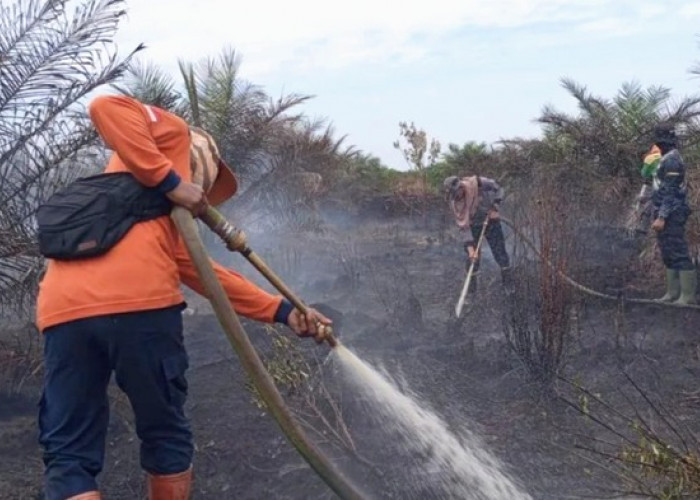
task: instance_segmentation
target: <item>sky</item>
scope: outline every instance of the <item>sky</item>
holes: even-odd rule
[[[351,2],[308,0],[256,0],[243,3],[223,0],[127,0],[128,15],[122,22],[116,39],[120,52],[125,54],[142,41],[148,47],[138,58],[152,62],[178,77],[177,60],[193,61],[218,55],[226,47],[234,48],[241,58],[240,77],[261,87],[272,97],[294,93],[316,96],[298,109],[311,117],[325,119],[334,126],[337,137],[345,136],[345,144],[380,158],[385,165],[403,170],[409,166],[392,144],[399,136],[399,121],[413,122],[444,146],[472,141],[491,143],[506,138],[532,138],[540,135],[540,127],[534,122],[546,104],[568,113],[576,113],[576,102],[561,86],[561,77],[571,78],[601,97],[612,98],[624,82],[637,81],[644,86],[661,85],[671,89],[675,100],[700,93],[700,79],[688,71],[700,62],[700,3],[696,0],[478,0],[355,0]]]

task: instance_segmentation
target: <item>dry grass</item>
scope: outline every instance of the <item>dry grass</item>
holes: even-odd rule
[[[572,217],[558,192],[556,182],[540,182],[532,204],[516,213],[516,222],[538,246],[542,260],[531,261],[532,256],[516,251],[512,257],[517,269],[514,295],[505,300],[504,332],[509,345],[533,378],[547,386],[553,382],[564,365],[576,304],[575,291],[562,279],[562,274],[572,275],[578,249]]]
[[[21,394],[28,383],[37,378],[41,372],[43,364],[40,335],[32,323],[22,327],[8,328],[0,331],[0,386],[7,393],[11,395]]]
[[[303,352],[296,340],[273,325],[264,325],[269,347],[263,357],[263,361],[275,384],[284,395],[288,405],[304,428],[318,441],[338,450],[347,452],[363,460],[357,453],[354,441],[345,420],[342,407],[342,402],[339,398],[337,388],[329,387],[324,369],[324,363],[313,349],[311,357]],[[260,409],[268,408],[253,383],[249,380],[245,386],[251,394],[253,403]]]
[[[679,500],[700,498],[700,443],[695,434],[678,417],[677,409],[652,396],[629,376],[625,374],[628,383],[619,389],[624,392],[627,409],[604,400],[601,396],[571,381],[563,380],[574,392],[570,395],[561,394],[561,399],[588,419],[600,432],[599,436],[582,436],[576,447],[583,452],[581,456],[610,475],[611,479],[609,485],[600,485],[608,497],[626,498],[630,497],[663,500]],[[633,398],[640,402],[632,402]]]

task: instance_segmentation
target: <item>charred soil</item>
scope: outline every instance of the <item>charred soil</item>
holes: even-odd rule
[[[534,499],[559,499],[585,495],[602,498],[601,486],[617,487],[610,475],[576,453],[576,446],[599,435],[599,430],[562,399],[570,396],[570,388],[560,380],[546,390],[532,380],[504,339],[502,316],[506,298],[501,288],[499,271],[486,249],[476,295],[470,297],[463,320],[453,320],[454,307],[464,275],[464,252],[450,226],[428,227],[422,220],[396,219],[373,224],[329,226],[326,231],[295,238],[250,233],[251,246],[307,301],[320,303],[343,313],[340,340],[365,360],[392,372],[454,429],[467,428],[479,435],[485,445]],[[188,410],[196,441],[194,498],[241,499],[301,499],[334,497],[286,440],[271,417],[254,403],[246,378],[215,317],[201,299],[193,298],[189,304],[196,314],[186,317],[186,339],[190,357]],[[608,302],[581,296],[566,348],[562,377],[576,381],[624,411],[644,402],[628,390],[628,376],[670,409],[681,423],[698,428],[700,406],[694,396],[700,375],[700,314],[696,311]],[[405,474],[418,460],[385,446],[388,436],[381,427],[373,424],[359,398],[339,380],[332,360],[325,361],[324,374],[355,444],[354,454],[334,445],[333,440],[321,427],[315,437],[348,475],[374,498],[438,498],[428,484],[420,494],[406,490]],[[36,441],[36,404],[39,398],[40,376],[26,382],[19,395],[0,394],[0,499],[41,499],[41,454]],[[99,481],[107,499],[145,498],[143,475],[139,466],[137,442],[127,401],[114,390],[105,467]],[[639,294],[661,294],[662,283],[644,289],[629,281],[636,245],[620,231],[596,228],[590,232],[596,242],[578,274],[589,285],[609,291],[632,290]],[[212,254],[269,288],[243,261],[213,244]],[[264,356],[270,356],[271,344],[263,326],[244,320],[247,331]],[[302,341],[298,345],[306,358],[326,357],[328,347]],[[525,257],[516,263],[515,273],[524,277],[530,262]],[[290,400],[299,401],[298,390],[281,389]]]

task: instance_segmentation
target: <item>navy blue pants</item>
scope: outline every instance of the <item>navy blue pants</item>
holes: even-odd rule
[[[506,268],[510,266],[510,260],[505,245],[505,240],[500,220],[490,220],[484,235],[487,242],[490,248],[495,261],[502,268]],[[485,221],[485,216],[480,219],[477,214],[476,222],[470,226],[475,247],[478,243]],[[479,259],[474,266],[474,272],[479,270]],[[468,262],[467,268],[471,265]]]
[[[109,412],[107,388],[113,371],[118,387],[127,395],[134,412],[137,435],[140,440],[140,460],[143,470],[153,474],[171,474],[185,471],[190,467],[193,453],[192,433],[183,409],[187,394],[186,372],[188,360],[183,341],[182,305],[163,309],[82,319],[46,329],[44,342],[45,378],[39,413],[40,442],[44,451],[46,500],[61,500],[77,494],[98,489],[95,478],[102,471]]]
[[[657,240],[659,245],[663,263],[666,268],[674,270],[693,270],[695,267],[691,259],[687,242],[685,236],[685,227],[689,214],[689,210],[680,209],[671,213],[665,221],[664,229],[657,234]]]

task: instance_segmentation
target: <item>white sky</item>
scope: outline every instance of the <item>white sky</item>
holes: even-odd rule
[[[242,57],[241,76],[265,89],[274,98],[285,92],[316,95],[303,109],[308,115],[327,118],[333,123],[338,136],[347,135],[346,142],[381,158],[388,166],[404,169],[406,163],[391,145],[398,136],[398,121],[413,121],[445,145],[473,140],[490,142],[507,137],[539,135],[539,128],[533,121],[546,103],[567,111],[574,111],[574,101],[560,87],[559,79],[566,75],[587,86],[595,93],[611,98],[623,82],[635,79],[646,85],[670,86],[677,98],[700,92],[700,79],[693,79],[688,70],[700,60],[700,2],[681,0],[650,1],[646,0],[435,0],[429,1],[360,0],[344,3],[318,0],[229,2],[221,0],[130,0],[128,17],[122,24],[117,40],[123,53],[144,41],[148,47],[140,58],[151,60],[177,75],[177,61],[217,55],[225,46],[233,47]]]

